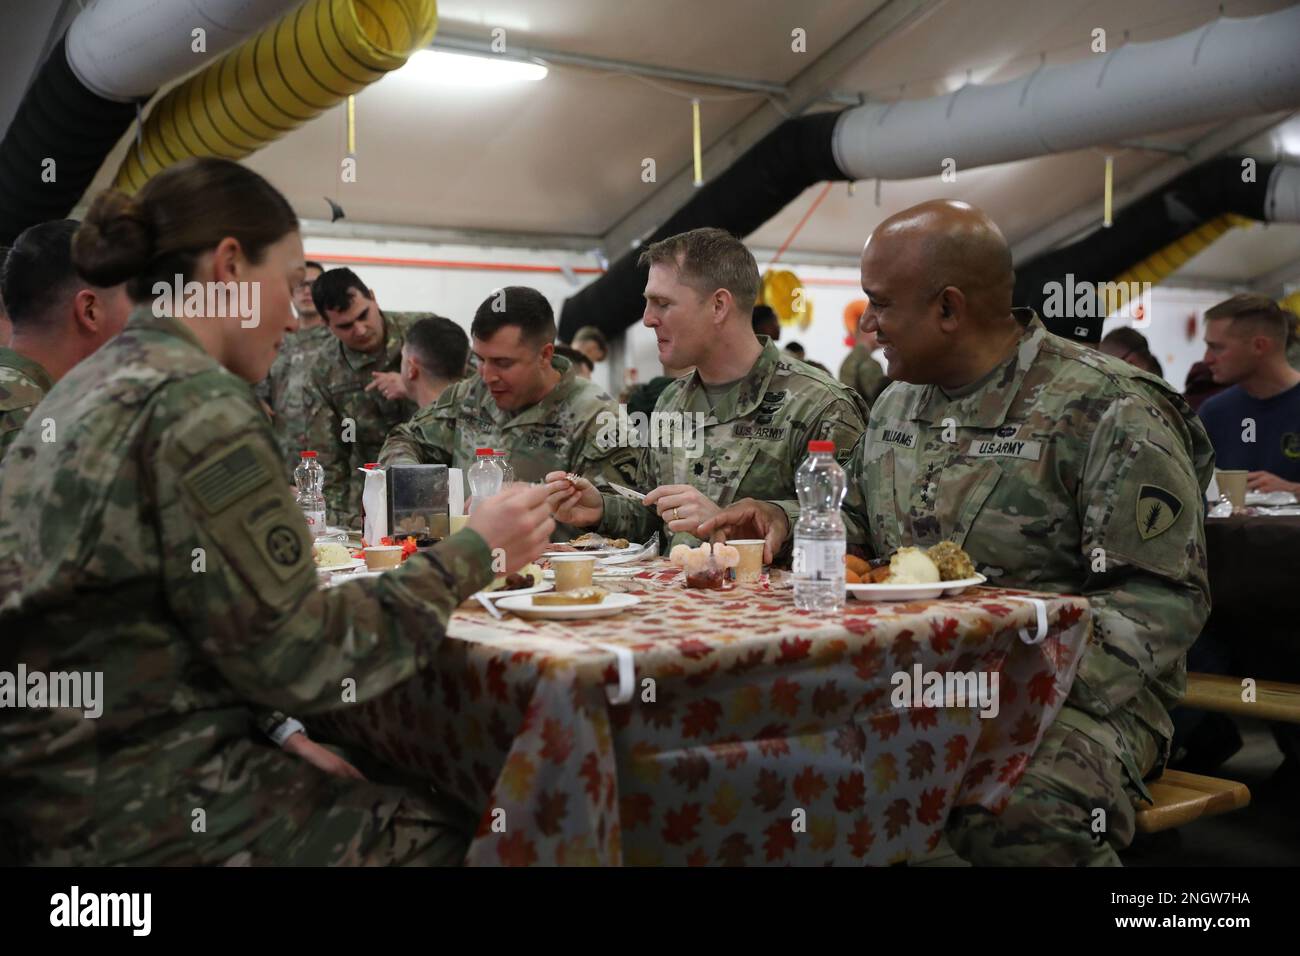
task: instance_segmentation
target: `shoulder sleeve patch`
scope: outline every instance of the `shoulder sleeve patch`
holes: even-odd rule
[[[267,484],[273,478],[270,471],[254,452],[251,440],[244,440],[214,460],[186,476],[183,481],[190,493],[208,515],[215,515]]]

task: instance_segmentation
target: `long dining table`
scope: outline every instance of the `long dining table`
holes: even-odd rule
[[[1065,698],[1093,625],[1086,598],[989,587],[916,603],[849,601],[842,613],[816,614],[795,609],[788,575],[772,570],[758,583],[721,591],[686,589],[679,571],[660,559],[598,585],[637,596],[640,603],[616,615],[579,621],[498,620],[474,600],[457,609],[428,669],[385,695],[315,719],[313,732],[358,747],[472,808],[480,819],[466,862],[481,865],[822,865],[882,865],[915,860],[933,852],[954,807],[1002,807]]]

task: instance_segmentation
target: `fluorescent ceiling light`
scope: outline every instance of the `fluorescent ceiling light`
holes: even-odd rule
[[[522,82],[535,82],[547,77],[548,69],[543,65],[511,59],[498,55],[477,55],[434,50],[420,50],[413,54],[397,74],[417,81],[450,86],[481,87],[501,86]]]

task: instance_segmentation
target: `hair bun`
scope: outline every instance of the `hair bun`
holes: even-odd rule
[[[103,287],[113,286],[137,276],[144,272],[156,254],[155,231],[143,207],[138,200],[118,190],[108,190],[96,197],[73,239],[73,263],[83,278],[95,285]]]

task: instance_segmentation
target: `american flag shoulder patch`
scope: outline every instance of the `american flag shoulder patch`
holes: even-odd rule
[[[270,471],[255,452],[251,442],[244,441],[214,460],[200,467],[185,478],[184,482],[194,498],[208,514],[217,514],[272,480]]]

